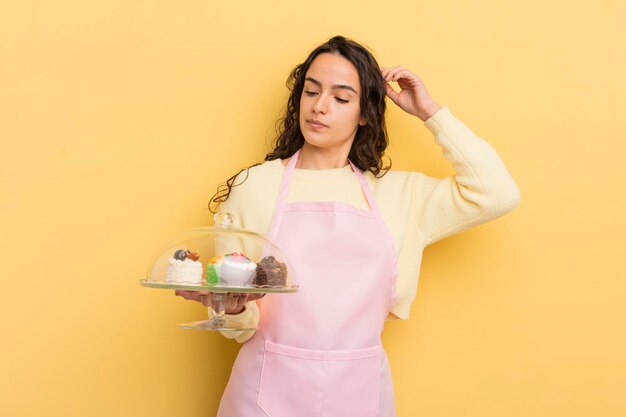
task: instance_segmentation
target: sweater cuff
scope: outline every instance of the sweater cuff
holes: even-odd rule
[[[240,313],[236,314],[224,314],[228,319],[236,322],[245,327],[256,327],[258,324],[258,307],[255,301],[250,301],[245,304],[244,310]],[[243,343],[252,337],[256,330],[245,330],[243,331],[221,331],[223,336],[229,339],[233,339],[240,343]],[[208,308],[208,312],[209,318],[213,317],[214,315],[212,308]]]
[[[455,116],[451,112],[448,106],[444,106],[435,113],[428,119],[423,123],[434,135],[438,132],[443,130],[446,126],[456,121]]]
[[[394,304],[389,311],[396,317],[390,317],[391,320],[397,318],[403,320],[408,320],[410,316],[410,313],[412,300],[402,298],[398,298]]]
[[[248,303],[245,303],[243,311],[237,314],[224,314],[228,319],[236,322],[242,324],[246,324],[250,323],[253,313],[252,309],[248,307]],[[209,318],[212,318],[214,316],[213,309],[209,307],[208,312]]]

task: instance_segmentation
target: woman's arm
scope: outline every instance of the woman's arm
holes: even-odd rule
[[[426,245],[479,224],[501,216],[514,208],[520,201],[519,189],[494,149],[454,116],[447,107],[441,108],[430,96],[422,80],[410,71],[400,66],[381,68],[386,84],[387,95],[396,104],[408,113],[420,118],[434,135],[436,143],[443,148],[444,157],[452,163],[456,174],[442,180],[421,175],[417,178],[414,189],[413,200],[417,206],[418,226],[425,240]],[[399,93],[390,86],[390,81],[396,81],[401,89]]]
[[[443,179],[438,179],[422,175],[418,179],[414,188],[418,217],[418,227],[424,238],[427,245],[480,224],[502,216],[517,206],[520,200],[519,189],[500,158],[493,148],[453,115],[448,108],[444,107],[425,122],[425,126],[433,133],[436,143],[443,148],[443,155],[453,166],[455,174]]]

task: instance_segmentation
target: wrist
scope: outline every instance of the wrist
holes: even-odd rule
[[[425,122],[426,121],[441,109],[442,107],[437,104],[438,103],[433,103],[433,104],[427,107],[426,107],[419,112],[418,116],[421,120]]]

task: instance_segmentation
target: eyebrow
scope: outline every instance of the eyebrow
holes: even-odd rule
[[[357,94],[359,93],[352,87],[348,85],[339,84],[341,85],[339,85],[334,85],[333,84],[332,89],[344,89],[349,90]],[[321,82],[311,77],[307,77],[306,76],[305,81],[309,81],[321,87]]]

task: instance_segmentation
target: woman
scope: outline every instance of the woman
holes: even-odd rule
[[[240,226],[268,235],[282,247],[296,271],[300,291],[287,295],[270,294],[257,301],[243,295],[231,295],[226,312],[244,324],[259,324],[256,331],[224,335],[245,343],[241,348],[220,405],[218,416],[395,416],[392,377],[380,336],[386,318],[396,316],[407,320],[417,283],[422,248],[447,236],[503,215],[519,203],[519,191],[495,151],[431,98],[420,78],[401,66],[380,68],[371,54],[363,46],[337,35],[313,51],[304,63],[296,67],[290,77],[291,93],[281,132],[273,152],[267,155],[265,163],[249,168],[247,180],[232,188],[234,177],[228,182],[228,194],[221,199],[221,211],[233,212]],[[388,171],[381,160],[388,143],[384,119],[386,96],[406,112],[424,121],[456,170],[456,175],[440,180],[415,172]],[[177,295],[207,304],[206,293],[178,291]],[[397,82],[401,90],[397,93],[389,83]]]

